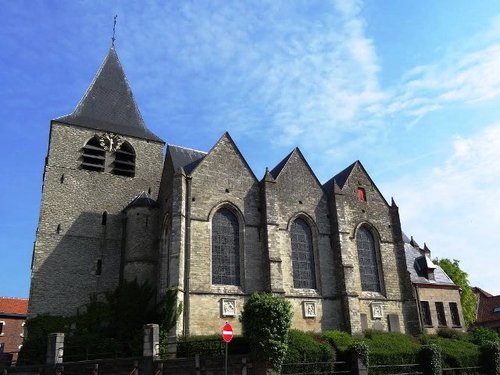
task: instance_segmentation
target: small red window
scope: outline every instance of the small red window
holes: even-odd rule
[[[357,197],[359,201],[361,201],[366,202],[366,193],[364,188],[358,187],[357,190]]]

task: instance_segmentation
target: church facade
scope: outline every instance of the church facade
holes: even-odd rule
[[[43,179],[42,201],[33,257],[29,307],[29,314],[71,314],[88,301],[89,295],[103,293],[117,287],[122,280],[136,280],[156,286],[160,297],[168,289],[174,289],[184,309],[175,329],[177,335],[217,334],[225,321],[232,322],[236,334],[241,332],[239,317],[246,299],[254,292],[267,291],[286,297],[293,306],[293,327],[304,330],[344,329],[357,334],[368,328],[414,333],[419,331],[419,313],[405,257],[405,248],[397,205],[386,201],[360,162],[355,162],[321,185],[299,149],[295,149],[275,167],[257,178],[229,134],[225,132],[210,151],[204,152],[168,144],[164,157],[165,142],[146,128],[113,46],[90,86],[73,113],[51,120],[48,149]]]

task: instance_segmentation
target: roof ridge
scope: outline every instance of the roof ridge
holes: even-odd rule
[[[188,150],[202,153],[207,154],[207,152],[192,148],[178,145],[172,144],[167,144],[167,148],[168,147],[170,146],[179,148]]]

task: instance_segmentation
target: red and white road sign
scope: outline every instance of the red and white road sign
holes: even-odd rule
[[[222,333],[222,337],[224,341],[228,343],[232,340],[233,336],[233,331],[232,326],[228,323],[227,323],[223,326]]]

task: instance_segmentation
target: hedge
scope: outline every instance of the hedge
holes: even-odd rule
[[[283,367],[283,373],[304,373],[329,372],[333,367],[336,358],[334,349],[320,335],[308,332],[304,332],[293,329],[288,332],[288,348],[285,357]]]

